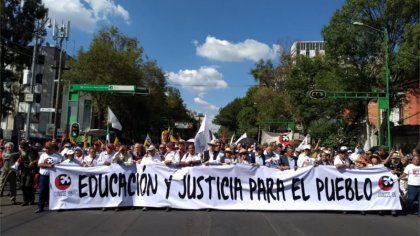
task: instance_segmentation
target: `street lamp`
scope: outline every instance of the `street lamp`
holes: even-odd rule
[[[388,33],[387,28],[384,27],[383,30],[378,29],[369,25],[365,24],[361,22],[353,22],[353,25],[362,26],[363,26],[376,31],[382,34],[383,34],[385,47],[385,66],[386,92],[385,90],[386,95],[385,99],[386,101],[384,106],[387,111],[387,144],[389,150],[391,146],[391,142],[390,119],[390,109],[389,88],[389,65],[388,44]],[[380,100],[378,97],[378,110],[380,105]],[[379,131],[380,127],[378,127]]]

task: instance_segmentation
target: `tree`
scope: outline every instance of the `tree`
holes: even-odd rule
[[[92,93],[94,116],[96,121],[95,126],[101,128],[105,126],[105,113],[107,106],[111,107],[123,126],[123,138],[130,139],[143,140],[148,132],[155,140],[159,137],[161,131],[167,128],[168,122],[192,120],[187,110],[177,89],[167,87],[166,79],[164,74],[155,61],[147,60],[143,59],[143,48],[138,46],[137,39],[124,35],[115,27],[101,29],[94,38],[88,51],[79,50],[77,59],[70,62],[71,70],[65,72],[63,76],[68,79],[73,83],[110,84],[127,84],[150,88],[150,96],[120,96],[116,94],[102,93]]]
[[[0,107],[0,117],[5,116],[8,111],[12,111],[13,107],[11,103],[11,90],[5,91],[3,85],[5,81],[9,84],[14,82],[18,82],[22,75],[16,73],[21,72],[25,67],[29,66],[32,59],[32,50],[28,47],[34,36],[37,20],[42,20],[47,14],[47,10],[43,5],[41,0],[29,0],[25,1],[19,0],[2,0],[0,10],[1,14],[0,23],[1,32],[0,37],[0,96],[2,99]]]
[[[356,0],[351,0],[346,2],[344,6],[334,14],[330,22],[323,30],[323,35],[326,42],[326,54],[329,59],[333,61],[338,61],[344,67],[350,68],[353,72],[353,76],[348,76],[353,79],[347,82],[356,91],[385,91],[385,60],[384,37],[383,33],[366,28],[359,27],[352,25],[352,22],[358,21],[380,30],[387,29],[389,41],[389,48],[387,49],[390,55],[390,86],[391,108],[400,102],[397,92],[404,92],[414,89],[418,89],[418,72],[419,64],[416,46],[418,50],[418,41],[414,41],[418,35],[418,29],[420,13],[417,0],[374,0],[370,1]],[[386,129],[386,113],[383,114],[384,118],[381,129],[381,133],[385,133]],[[414,52],[413,56],[409,56],[408,52]],[[413,66],[413,69],[408,69],[408,65]]]
[[[229,103],[224,107],[219,110],[219,114],[214,117],[213,123],[214,123],[223,127],[229,130],[230,131],[237,133],[239,126],[238,128],[238,123],[237,114],[242,110],[243,106],[242,102],[242,98],[236,98],[231,102]]]

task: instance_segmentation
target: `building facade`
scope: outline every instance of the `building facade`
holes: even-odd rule
[[[295,42],[294,42],[291,48],[291,52],[290,52],[292,57],[297,57],[295,56],[302,55],[311,58],[312,58],[319,55],[325,55],[324,42],[325,41],[297,41]]]

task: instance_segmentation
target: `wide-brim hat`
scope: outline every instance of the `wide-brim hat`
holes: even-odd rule
[[[69,150],[65,153],[68,155],[74,155],[75,152],[73,150]]]
[[[216,146],[217,144],[217,140],[213,140],[215,139],[211,140],[208,144],[209,145]]]
[[[147,151],[151,151],[156,150],[156,149],[154,145],[150,145],[146,150]]]
[[[234,152],[229,148],[225,148],[224,152],[227,153],[225,152],[232,153]]]
[[[391,158],[395,159],[399,159],[399,154],[395,152],[396,153],[393,153]]]
[[[248,153],[248,151],[246,149],[242,148],[241,148],[239,152],[239,154]]]

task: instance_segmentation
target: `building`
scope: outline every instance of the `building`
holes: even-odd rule
[[[4,138],[9,139],[13,139],[16,137],[24,137],[26,128],[26,119],[28,111],[28,98],[33,97],[33,102],[31,107],[30,120],[30,130],[29,137],[39,139],[47,139],[52,137],[54,129],[54,118],[55,113],[50,110],[55,107],[58,72],[58,68],[60,57],[60,49],[53,46],[41,46],[38,55],[35,65],[35,77],[33,83],[33,96],[30,95],[31,72],[30,68],[20,71],[15,71],[16,74],[21,77],[20,81],[8,86],[6,84],[5,89],[13,90],[12,100],[15,108],[13,112],[8,114],[1,122],[1,126]],[[67,93],[67,88],[62,89],[59,98],[58,121],[57,127],[59,137],[67,123],[68,109],[61,110],[62,107],[68,107]],[[84,128],[90,127],[90,119],[85,118],[83,124]],[[78,114],[82,116],[91,115],[86,113],[82,111]],[[63,52],[63,58],[68,59],[66,52]],[[63,81],[60,83],[66,87],[67,83]],[[65,64],[63,59],[62,69]],[[83,104],[85,99],[81,99]]]
[[[291,52],[290,53],[292,57],[297,57],[295,56],[302,55],[311,58],[312,58],[319,55],[325,55],[324,42],[325,41],[297,41],[295,42],[294,42],[291,48]]]

